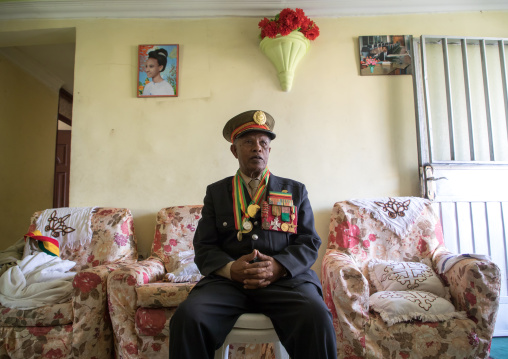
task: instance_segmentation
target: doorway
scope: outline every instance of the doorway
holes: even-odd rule
[[[59,28],[0,32],[0,68],[6,95],[0,99],[0,112],[3,117],[0,149],[6,156],[2,156],[4,173],[0,181],[2,188],[2,200],[5,205],[0,211],[0,221],[6,240],[0,243],[0,250],[8,247],[26,233],[31,215],[36,211],[53,207],[53,198],[55,162],[55,149],[57,127],[55,123],[58,113],[59,92],[61,88],[73,95],[73,87],[76,40],[76,28]],[[22,86],[11,86],[20,83],[22,77]]]
[[[53,208],[68,207],[69,203],[70,176],[71,142],[72,120],[72,112],[73,96],[63,89],[60,89],[59,96],[56,143],[55,150],[55,167],[54,178],[53,201]]]

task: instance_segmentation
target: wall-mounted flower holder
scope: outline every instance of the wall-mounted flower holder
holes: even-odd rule
[[[299,62],[307,52],[310,46],[310,42],[301,32],[293,31],[291,33],[285,36],[278,35],[274,38],[265,37],[260,44],[260,49],[271,61],[275,65],[280,83],[283,91],[289,92],[291,89],[293,81],[295,69]]]

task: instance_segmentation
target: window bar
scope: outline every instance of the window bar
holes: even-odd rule
[[[461,45],[463,65],[464,85],[465,89],[466,105],[467,116],[468,122],[469,143],[470,153],[470,160],[475,162],[475,145],[474,141],[472,115],[471,93],[470,89],[469,66],[467,50],[467,43],[466,39],[461,39]],[[507,120],[508,123],[508,117]]]
[[[420,170],[420,174],[423,175],[423,164],[427,163],[429,158],[429,153],[428,142],[421,139],[426,138],[427,130],[426,121],[423,119],[426,118],[425,111],[425,103],[424,101],[425,97],[423,91],[423,81],[421,69],[422,68],[421,64],[420,51],[421,43],[415,36],[412,40],[411,56],[414,72],[413,89],[415,104],[415,113],[417,121],[417,136],[418,154]],[[422,193],[422,197],[425,197],[425,187],[422,183],[421,189]]]
[[[483,202],[485,211],[485,215],[486,231],[486,238],[488,251],[488,255],[491,256],[492,255],[491,250],[491,236],[489,224],[489,214],[487,202]],[[484,42],[484,40],[481,41]]]
[[[448,42],[447,38],[443,38],[442,41],[443,61],[445,80],[446,92],[447,106],[448,120],[449,136],[450,158],[453,162],[455,159],[455,153],[454,130],[454,123],[452,101],[451,87],[449,65],[448,46]]]
[[[490,97],[489,84],[487,67],[486,48],[485,40],[483,38],[480,42],[481,59],[482,65],[484,86],[485,100],[486,111],[488,132],[490,159],[491,161],[495,161],[493,141],[492,115],[491,114]]]
[[[461,241],[459,225],[458,210],[458,202],[454,202],[454,213],[455,219],[454,217],[456,235],[457,241],[457,248],[458,253],[462,253],[461,246]]]
[[[506,202],[501,202],[501,215],[503,232],[504,246],[505,261],[506,267],[505,269],[508,274],[508,252],[507,250],[508,246],[507,227],[508,223],[506,223],[505,218],[505,206]],[[508,278],[506,278],[507,283],[508,285]]]
[[[425,99],[425,108],[427,128],[427,132],[429,155],[429,161],[433,163],[433,146],[432,129],[430,107],[430,101],[428,83],[428,73],[426,59],[426,38],[423,34],[421,37],[421,57],[422,69],[423,83]]]
[[[474,232],[474,226],[473,211],[472,204],[473,203],[469,202],[469,209],[471,228],[470,226],[471,231],[471,235],[473,247],[472,249],[474,254],[475,252],[476,254],[476,244]]]
[[[500,59],[501,69],[502,81],[503,85],[504,99],[505,111],[507,130],[507,136],[508,134],[508,82],[506,65],[505,50],[505,45],[504,40],[500,39],[498,43]]]

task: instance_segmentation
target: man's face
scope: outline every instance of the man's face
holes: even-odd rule
[[[266,167],[268,162],[269,154],[271,150],[270,143],[272,139],[262,132],[248,132],[235,140],[231,147],[232,152],[239,162],[240,169],[243,173],[252,178],[258,177]]]

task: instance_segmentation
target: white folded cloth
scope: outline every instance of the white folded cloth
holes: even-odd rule
[[[72,281],[76,273],[68,271],[75,266],[75,262],[67,260],[63,260],[59,257],[49,255],[43,252],[32,255],[29,255],[22,259],[17,261],[17,265],[8,269],[0,278],[0,302],[3,306],[22,309],[30,309],[51,304],[61,303],[67,301],[73,292]]]
[[[47,209],[39,216],[36,222],[36,229],[40,231],[43,236],[51,237],[57,239],[60,245],[60,250],[66,247],[73,248],[79,247],[91,242],[92,235],[91,222],[92,213],[95,207],[85,207],[81,208],[65,208]]]
[[[448,253],[450,254],[440,256],[439,260],[437,262],[437,270],[439,274],[446,273],[453,265],[462,260],[470,258],[473,258],[481,260],[486,260],[491,261],[490,257],[486,255],[476,254],[458,254]]]
[[[406,236],[410,231],[416,219],[422,212],[425,206],[431,202],[427,199],[418,197],[382,197],[384,198],[362,199],[355,199],[349,200],[349,202],[368,211],[373,214],[374,218],[382,222],[383,224],[400,237]]]

